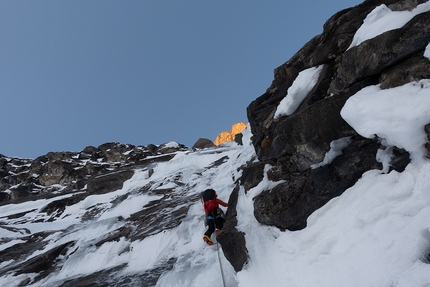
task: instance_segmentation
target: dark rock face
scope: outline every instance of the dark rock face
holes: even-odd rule
[[[236,209],[239,189],[239,185],[237,185],[231,194],[228,203],[229,206],[226,215],[226,223],[224,227],[222,232],[217,236],[217,239],[221,245],[225,256],[227,260],[231,263],[236,272],[240,271],[248,260],[247,251],[245,241],[245,237],[243,232],[239,232],[236,228],[237,222],[237,211]]]
[[[88,189],[91,192],[103,191],[103,192],[116,190],[121,188],[126,180],[130,179],[134,173],[134,171],[129,169],[118,171],[104,174],[95,176],[90,178],[88,182]]]
[[[413,81],[418,81],[426,78],[430,78],[430,71],[428,67],[430,66],[430,60],[419,53],[392,67],[381,73],[380,80],[381,88],[384,89],[392,87],[400,86]]]
[[[309,215],[335,197],[340,195],[360,178],[363,173],[371,169],[381,169],[382,165],[375,160],[378,149],[385,149],[377,139],[365,139],[358,135],[340,116],[340,112],[347,99],[366,86],[379,84],[383,90],[430,77],[430,60],[422,55],[430,40],[430,12],[417,15],[401,28],[385,32],[354,47],[350,48],[354,35],[367,15],[379,5],[384,4],[394,11],[410,10],[427,1],[421,0],[368,0],[357,6],[337,12],[324,24],[323,33],[313,38],[286,63],[275,69],[273,82],[264,94],[252,102],[247,109],[248,119],[253,135],[252,140],[259,162],[247,167],[244,171],[242,185],[248,189],[257,184],[262,178],[261,173],[256,171],[266,164],[270,164],[271,168],[268,172],[269,179],[282,182],[271,190],[266,190],[254,198],[254,214],[259,223],[277,226],[281,229],[298,230],[306,227],[306,221]],[[316,84],[293,114],[275,119],[274,115],[281,100],[287,96],[288,90],[300,72],[306,69],[324,65]],[[351,138],[351,143],[329,165],[314,166],[324,160],[332,142],[345,137]],[[409,155],[406,151],[393,147],[392,152],[391,170],[403,171],[410,161]],[[227,230],[234,236],[234,227]],[[426,148],[430,151],[430,143]]]
[[[375,141],[365,144],[363,139],[341,118],[340,111],[348,98],[364,87],[380,83],[382,88],[390,88],[415,80],[420,80],[429,76],[430,61],[422,55],[430,39],[430,13],[423,13],[416,16],[401,28],[385,32],[354,47],[348,49],[355,33],[368,13],[381,4],[385,4],[395,10],[403,10],[415,8],[421,1],[374,1],[365,2],[353,8],[341,11],[330,18],[324,26],[324,32],[310,41],[286,63],[275,70],[275,79],[267,92],[248,106],[248,117],[253,133],[253,144],[260,161],[273,165],[271,173],[276,180],[285,180],[289,182],[278,185],[274,190],[264,192],[255,198],[255,216],[262,223],[278,226],[283,229],[297,230],[306,227],[306,218],[314,211],[355,183],[366,170],[382,167],[374,160],[377,149],[382,147]],[[318,82],[298,108],[292,115],[274,119],[276,109],[300,71],[323,63],[324,67],[319,76]],[[311,166],[321,162],[329,150],[331,142],[344,137],[352,137],[352,143],[343,151],[343,155],[328,165],[311,170]],[[399,150],[393,157],[393,169],[401,169],[409,162],[407,152]]]
[[[337,76],[332,85],[331,92],[336,94],[352,84],[361,80],[372,76],[379,75],[385,70],[406,60],[417,54],[422,55],[430,40],[430,28],[429,24],[430,12],[417,15],[404,26],[404,27],[386,32],[380,35],[366,41],[348,50],[342,55],[339,66],[337,70]],[[413,78],[415,75],[411,72]],[[417,78],[421,75],[416,75]]]
[[[196,141],[192,148],[195,149],[201,149],[215,147],[216,145],[210,140],[206,138],[201,138]]]
[[[306,170],[295,175],[291,175],[287,181],[278,185],[274,189],[264,191],[254,198],[254,214],[257,220],[262,223],[276,226],[281,229],[298,230],[306,227],[306,218],[316,210],[325,204],[331,199],[343,193],[348,187],[352,186],[363,173],[370,169],[379,169],[383,166],[375,160],[375,155],[379,147],[378,143],[372,140],[361,139],[353,141],[344,151],[342,155],[335,158],[332,163],[318,168]],[[289,167],[280,167],[283,169],[289,169]],[[268,173],[272,177],[274,173]]]

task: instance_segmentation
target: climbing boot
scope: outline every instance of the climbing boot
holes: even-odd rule
[[[213,244],[213,242],[209,236],[205,235],[203,238],[204,241],[210,246],[214,245]]]
[[[220,229],[216,228],[215,233],[216,231],[216,235],[217,235],[222,231]]]

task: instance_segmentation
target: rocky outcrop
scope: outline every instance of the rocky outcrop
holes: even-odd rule
[[[191,147],[194,149],[199,149],[210,148],[215,147],[215,144],[210,140],[206,138],[201,138],[196,141],[196,143]]]
[[[382,165],[376,159],[376,154],[379,149],[385,149],[377,138],[371,139],[362,138],[340,117],[340,111],[348,98],[366,86],[379,84],[384,89],[395,87],[410,82],[430,77],[430,60],[423,56],[426,47],[430,41],[430,12],[418,14],[402,27],[384,33],[350,48],[354,35],[367,15],[379,5],[384,4],[396,11],[410,10],[427,1],[421,0],[368,0],[357,6],[337,12],[324,24],[323,33],[313,38],[286,63],[275,69],[273,82],[264,94],[252,102],[247,109],[248,118],[253,135],[252,142],[259,160],[246,168],[252,173],[243,173],[244,180],[241,184],[249,188],[262,180],[261,166],[267,164],[271,166],[268,175],[269,179],[280,184],[271,189],[264,191],[254,198],[254,214],[259,223],[276,226],[283,230],[298,230],[306,227],[308,216],[328,202],[332,198],[340,195],[360,178],[363,173],[371,169],[381,169]],[[323,65],[316,84],[292,114],[275,117],[275,113],[282,99],[288,96],[288,90],[301,71]],[[409,154],[403,150],[394,147],[392,154],[391,168],[401,172],[409,162]],[[334,159],[330,164],[321,164],[331,147],[331,143],[344,138],[350,143],[342,150],[342,154]],[[242,236],[233,227],[227,226],[230,236]],[[235,257],[235,251],[225,257]],[[240,270],[239,262],[234,269]]]
[[[276,181],[289,178],[289,180],[284,181],[271,190],[266,190],[259,194],[254,200],[254,214],[257,220],[262,223],[276,226],[281,229],[298,230],[305,228],[307,217],[334,197],[338,196],[344,192],[348,187],[352,186],[363,173],[370,169],[381,169],[382,165],[376,161],[375,157],[376,153],[379,148],[379,144],[373,140],[359,139],[354,139],[350,145],[343,150],[344,155],[335,158],[331,164],[313,169],[308,169],[297,174],[286,173],[290,175],[288,177],[284,173],[291,168],[281,163],[277,166],[280,170],[274,169],[268,174],[271,180]]]
[[[224,131],[219,134],[216,138],[214,142],[215,145],[221,145],[222,143],[235,141],[235,136],[241,133],[247,126],[248,125],[242,122],[240,122],[233,125],[230,131]]]
[[[394,87],[415,80],[429,77],[430,61],[422,55],[430,39],[430,12],[417,15],[401,28],[385,32],[354,47],[349,48],[355,33],[367,15],[376,7],[383,4],[396,10],[410,9],[425,1],[382,1],[370,0],[353,8],[340,11],[326,22],[323,33],[310,41],[287,62],[275,70],[275,79],[267,92],[248,106],[248,117],[254,137],[252,141],[260,161],[272,164],[272,174],[276,174],[276,180],[288,180],[288,183],[278,185],[274,190],[259,195],[255,200],[255,215],[260,222],[277,226],[284,229],[296,230],[306,227],[306,219],[311,213],[333,197],[339,195],[358,180],[363,172],[381,166],[374,160],[377,149],[382,148],[376,139],[366,140],[360,137],[340,116],[340,111],[347,99],[363,87],[380,83],[382,88]],[[316,84],[293,114],[275,119],[274,114],[281,100],[287,96],[287,91],[299,73],[305,69],[320,65],[324,65]],[[332,142],[345,137],[353,139],[341,156],[329,165],[311,169],[323,160]],[[408,155],[400,150],[393,157],[392,168],[401,170]]]
[[[150,145],[146,147],[115,143],[106,143],[97,147],[89,146],[80,152],[50,152],[33,160],[29,159],[12,158],[0,156],[0,204],[9,203],[11,200],[15,202],[25,197],[32,197],[37,198],[48,197],[53,193],[64,193],[80,191],[86,191],[92,193],[106,192],[121,188],[124,181],[131,177],[136,166],[143,165],[158,161],[167,161],[171,159],[176,151],[187,150],[186,146],[175,143],[165,144],[157,146]]]
[[[248,260],[247,251],[245,241],[245,234],[241,232],[236,229],[237,221],[237,212],[236,208],[238,199],[239,185],[237,185],[231,194],[228,202],[229,206],[226,215],[226,223],[222,231],[217,237],[218,242],[221,244],[224,254],[229,261],[232,265],[236,272],[240,271]]]
[[[405,66],[404,62],[408,60],[413,62],[412,58],[416,56],[415,60],[422,59],[424,63],[417,62],[416,67],[408,73],[410,77],[406,77],[406,81],[394,82],[384,81],[384,87],[388,88],[404,84],[413,80],[418,80],[429,75],[429,71],[423,74],[430,62],[423,57],[423,53],[430,40],[430,29],[429,25],[430,11],[416,16],[401,28],[389,31],[366,41],[348,50],[343,54],[337,67],[337,75],[331,85],[330,92],[337,94],[350,86],[367,78],[377,76],[379,79],[381,76],[386,77],[384,71],[388,70],[387,73],[392,75],[395,65]]]

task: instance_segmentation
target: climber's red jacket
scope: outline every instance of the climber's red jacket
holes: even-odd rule
[[[216,210],[219,206],[219,204],[223,206],[223,207],[227,207],[228,205],[227,203],[221,200],[216,197],[216,198],[213,199],[208,201],[204,202],[204,210],[206,215],[209,215],[212,211]]]

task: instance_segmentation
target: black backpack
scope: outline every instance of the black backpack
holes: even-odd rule
[[[216,193],[215,190],[211,189],[209,189],[205,190],[202,194],[202,198],[204,203],[205,202],[213,199],[216,197]]]

